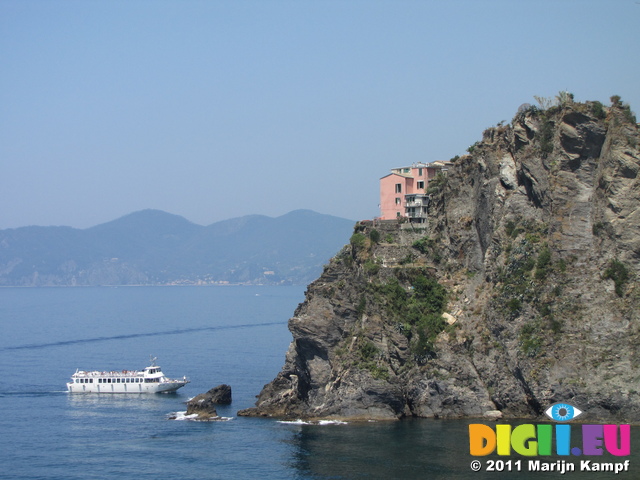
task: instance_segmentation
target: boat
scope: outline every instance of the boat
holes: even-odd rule
[[[71,377],[71,381],[67,384],[68,392],[73,393],[172,393],[190,382],[186,376],[181,379],[172,379],[165,377],[161,369],[156,363],[157,358],[152,357],[149,366],[141,370],[103,371],[89,371],[77,370]]]

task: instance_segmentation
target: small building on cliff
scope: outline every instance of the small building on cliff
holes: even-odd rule
[[[390,173],[380,179],[380,220],[389,220],[405,218],[414,223],[422,223],[426,221],[429,198],[427,191],[430,181],[440,172],[445,172],[450,162],[437,161],[426,164],[421,162],[404,167],[393,168]]]

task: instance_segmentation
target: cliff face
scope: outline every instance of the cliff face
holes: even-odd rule
[[[522,107],[510,125],[489,128],[465,157],[457,158],[446,176],[431,182],[430,222],[425,225],[359,222],[350,243],[335,257],[312,285],[288,325],[293,337],[282,372],[260,392],[256,406],[239,414],[300,418],[394,419],[404,416],[449,417],[500,415],[507,417],[539,417],[550,404],[561,401],[573,403],[585,412],[583,419],[640,420],[640,373],[638,369],[640,337],[640,290],[635,282],[640,271],[640,160],[638,127],[628,107],[618,101],[609,109],[596,102],[580,104],[565,99],[564,104],[545,110]]]

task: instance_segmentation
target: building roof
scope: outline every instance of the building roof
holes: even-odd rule
[[[417,162],[407,166],[397,167],[391,169],[393,170],[398,170],[416,168],[441,168],[452,163],[448,161],[437,160],[429,163],[421,162]]]
[[[380,178],[382,179],[392,175],[395,175],[406,179],[407,178],[414,178],[409,175],[404,175],[396,172],[392,172]]]

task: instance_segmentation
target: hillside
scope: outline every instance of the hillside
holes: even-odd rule
[[[260,392],[256,406],[239,414],[299,418],[393,419],[408,416],[443,418],[484,416],[541,418],[546,407],[560,401],[573,403],[585,412],[582,420],[640,420],[640,373],[637,368],[640,339],[640,293],[637,282],[640,271],[640,161],[638,125],[630,109],[615,96],[608,108],[597,102],[574,103],[571,97],[561,94],[556,105],[545,109],[523,105],[510,124],[489,128],[464,157],[456,158],[447,176],[430,183],[429,224],[359,222],[349,244],[335,257],[319,278],[309,286],[306,297],[288,323],[293,336],[281,373]]]
[[[109,285],[206,284],[227,283],[278,284],[305,284],[317,277],[333,253],[342,246],[352,227],[351,221],[306,210],[297,210],[276,218],[256,215],[232,219],[205,226],[196,225],[179,216],[156,210],[145,210],[84,230],[67,227],[25,227],[0,231],[0,286]]]

